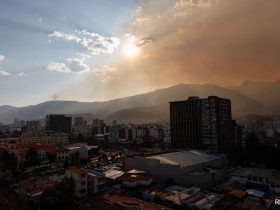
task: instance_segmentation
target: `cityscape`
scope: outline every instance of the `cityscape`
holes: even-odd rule
[[[0,1],[0,51],[0,210],[178,210],[280,210],[280,81],[279,60],[280,50],[279,27],[280,2],[263,0],[171,0],[149,1],[144,0],[72,1],[13,0],[9,2]]]

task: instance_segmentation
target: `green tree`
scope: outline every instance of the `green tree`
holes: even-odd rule
[[[71,162],[76,165],[76,164],[80,164],[80,153],[81,152],[77,151],[71,155]]]
[[[254,133],[250,133],[248,137],[246,139],[246,149],[248,153],[248,159],[251,160],[251,161],[256,159],[259,154],[258,153],[257,148],[258,148],[260,144],[259,143],[259,139]]]
[[[57,159],[55,154],[48,154],[46,158],[48,160],[52,163],[56,162]]]
[[[27,152],[26,157],[26,161],[28,166],[35,166],[40,164],[39,156],[38,152],[36,148],[30,148]]]
[[[107,161],[108,160],[108,156],[104,153],[102,154],[101,155],[101,159]]]
[[[17,156],[16,158],[15,154],[6,152],[1,156],[0,160],[3,164],[3,168],[4,170],[8,170],[12,172],[14,174],[17,170]]]

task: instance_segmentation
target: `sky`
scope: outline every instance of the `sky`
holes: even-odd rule
[[[0,5],[0,105],[26,106],[52,100],[99,101],[106,100],[133,95],[181,83],[211,83],[224,86],[237,85],[248,80],[274,81],[280,78],[280,27],[279,23],[280,7],[280,0],[157,0],[153,1],[145,0],[64,0],[11,0],[7,1],[1,0]]]

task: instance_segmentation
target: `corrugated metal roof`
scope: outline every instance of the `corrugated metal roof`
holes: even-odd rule
[[[189,166],[203,163],[218,159],[222,158],[221,157],[217,155],[214,155],[206,153],[201,151],[194,150],[190,150],[188,151],[176,152],[163,154],[159,155],[151,156],[147,157],[147,158],[159,160],[161,163],[173,165],[178,165],[182,167],[186,167]]]

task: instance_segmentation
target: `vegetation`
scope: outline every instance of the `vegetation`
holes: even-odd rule
[[[69,210],[74,209],[75,201],[75,183],[73,178],[71,177],[64,177],[62,181],[57,185],[56,189],[57,195],[56,197],[57,209],[62,210]]]
[[[26,156],[26,160],[27,166],[31,167],[34,166],[39,165],[40,163],[39,155],[37,149],[35,148],[30,148],[27,152]]]
[[[280,169],[280,149],[279,144],[277,147],[267,142],[261,143],[259,137],[257,137],[254,133],[250,133],[245,140],[245,148],[242,147],[241,143],[236,145],[235,149],[234,150],[229,156],[229,160],[232,162],[233,166],[244,166],[242,167],[251,166],[262,166],[273,169]]]

